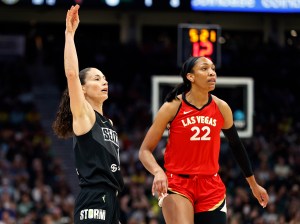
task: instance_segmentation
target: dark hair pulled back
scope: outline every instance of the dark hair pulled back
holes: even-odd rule
[[[170,102],[174,100],[178,95],[182,93],[190,90],[191,86],[191,82],[186,78],[187,73],[191,72],[196,62],[200,57],[189,57],[183,64],[180,73],[181,78],[182,76],[183,82],[179,84],[172,90],[168,93],[165,99],[165,101]]]

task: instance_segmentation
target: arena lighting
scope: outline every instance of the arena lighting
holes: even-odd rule
[[[153,5],[153,1],[151,0],[145,0],[144,3],[146,7],[151,7]]]
[[[46,0],[46,4],[49,5],[54,6],[56,4],[56,0]]]
[[[291,30],[290,33],[291,36],[293,37],[297,37],[297,31],[295,30]]]
[[[119,5],[120,4],[120,0],[105,0],[105,3],[109,6],[114,7]]]
[[[32,0],[32,4],[35,5],[44,5],[42,4],[46,3],[46,5],[53,6],[56,4],[56,0]]]
[[[176,8],[178,8],[180,5],[180,0],[170,0],[170,3],[169,3],[171,7]]]
[[[21,0],[2,0],[3,3],[8,5],[12,5],[17,3]]]
[[[32,0],[32,4],[35,5],[42,5],[44,2],[44,0]]]

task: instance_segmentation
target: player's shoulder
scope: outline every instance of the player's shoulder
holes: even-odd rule
[[[180,106],[182,102],[182,94],[179,95],[174,99],[170,102],[169,103],[169,107],[174,109],[178,109]]]
[[[224,123],[223,128],[227,129],[227,128],[231,127],[233,123],[232,112],[231,108],[230,107],[227,102],[215,96],[213,96],[213,99],[216,103],[224,119]]]
[[[182,101],[182,95],[178,95],[177,97],[170,102],[165,102],[164,105],[170,109],[173,108],[177,108],[181,105]]]
[[[178,111],[178,110],[181,106],[182,100],[182,96],[180,95],[178,96],[176,96],[178,97],[174,99],[170,102],[168,102],[168,101],[164,103],[160,109],[160,113],[161,112],[165,114],[167,114],[171,117],[174,117]]]
[[[229,107],[228,103],[224,100],[214,95],[212,95],[212,98],[217,105],[221,110],[221,108],[225,108]]]

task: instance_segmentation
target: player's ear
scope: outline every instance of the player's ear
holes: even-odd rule
[[[190,82],[194,82],[194,74],[190,73],[187,73],[186,78],[187,76],[187,78]]]
[[[82,90],[84,94],[86,91],[85,87],[86,86],[82,85]]]

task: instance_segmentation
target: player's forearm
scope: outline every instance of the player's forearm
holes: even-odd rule
[[[71,33],[67,33],[66,31],[65,38],[64,59],[64,64],[66,75],[73,74],[75,75],[76,73],[78,76],[79,71],[79,67],[78,62],[77,53],[74,40],[74,35]]]
[[[139,153],[139,158],[142,163],[147,170],[153,175],[154,175],[158,172],[163,170],[158,164],[151,151],[147,150],[140,150]]]
[[[245,177],[249,177],[253,175],[253,173],[252,166],[250,161],[246,150],[241,140],[238,135],[238,133],[234,125],[232,125],[232,127],[228,129],[223,129],[223,132],[227,139],[228,139],[229,143],[231,149],[235,159],[239,165],[244,174]]]

